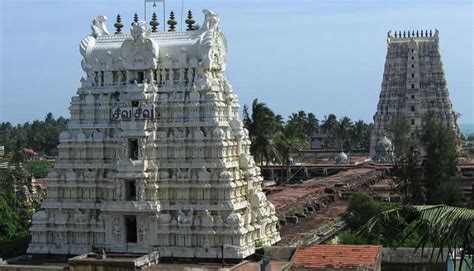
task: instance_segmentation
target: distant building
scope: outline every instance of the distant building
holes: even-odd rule
[[[310,137],[310,148],[314,150],[340,150],[343,146],[343,139],[339,137],[333,133],[325,132],[314,132]]]
[[[381,270],[382,254],[382,246],[364,245],[316,245],[298,249],[293,258],[291,270],[320,271],[330,271],[334,270],[343,271],[356,270],[373,271],[377,271]]]
[[[0,170],[3,169],[7,169],[8,167],[8,162],[4,160],[5,152],[5,148],[4,146],[0,146]]]
[[[375,155],[377,143],[386,134],[389,139],[393,139],[392,126],[393,121],[399,118],[404,118],[408,120],[411,126],[409,133],[412,139],[414,149],[419,149],[423,156],[424,151],[421,141],[421,131],[423,124],[423,118],[427,112],[435,112],[442,123],[448,127],[450,127],[458,133],[457,117],[452,108],[439,47],[439,33],[436,29],[434,33],[429,31],[388,32],[387,41],[387,53],[381,90],[376,112],[374,116],[374,126],[371,136],[371,156]]]

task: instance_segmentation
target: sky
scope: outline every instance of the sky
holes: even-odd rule
[[[228,64],[226,73],[242,106],[250,103],[256,98],[265,103],[276,113],[286,118],[293,112],[301,110],[315,113],[320,120],[332,112],[339,117],[345,115],[354,120],[372,121],[381,87],[386,51],[386,38],[388,30],[440,29],[440,46],[453,109],[462,115],[459,123],[474,123],[474,108],[473,79],[474,75],[473,34],[474,1],[404,0],[360,0],[356,1],[344,0],[255,0],[251,1],[221,0],[167,0],[166,11],[174,10],[180,22],[182,7],[185,11],[192,9],[198,24],[203,20],[202,9],[210,8],[221,16],[221,25],[228,42]],[[56,116],[69,117],[68,107],[71,99],[80,85],[80,79],[84,74],[80,66],[79,41],[91,33],[90,27],[92,19],[99,14],[107,16],[109,33],[114,31],[113,25],[117,12],[122,16],[126,33],[135,11],[143,19],[143,0],[0,0],[0,52],[0,122],[7,121],[14,123],[43,119],[47,112],[51,112]],[[158,5],[157,12],[161,23],[163,9]],[[148,6],[148,18],[153,8],[150,2]]]

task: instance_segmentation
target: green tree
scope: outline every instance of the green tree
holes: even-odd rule
[[[326,132],[327,133],[332,133],[336,131],[338,124],[337,118],[334,114],[330,114],[327,116],[325,116],[321,126],[322,131]]]
[[[304,137],[306,136],[305,126],[306,126],[307,119],[307,115],[304,111],[300,111],[297,113],[293,113],[289,116],[287,124],[291,124],[292,129],[294,129],[296,134],[299,136]]]
[[[250,114],[249,109],[245,104],[243,112],[243,119],[244,127],[249,131],[249,135],[251,142],[250,152],[262,166],[265,161],[267,162],[271,161],[278,155],[273,140],[274,135],[281,130],[281,117],[276,116],[272,110],[264,103],[259,102],[257,98],[253,100]]]
[[[375,200],[369,195],[365,193],[356,193],[351,196],[348,205],[348,215],[346,219],[350,232],[354,233],[360,229],[373,217],[389,209],[393,208],[393,204],[385,203]],[[364,242],[371,244],[381,244],[384,246],[389,246],[393,247],[404,242],[400,239],[398,235],[403,228],[402,226],[397,223],[393,223],[390,225],[384,225],[384,227],[379,227],[370,232],[365,234],[362,236],[354,236],[353,239],[358,239],[357,243]],[[346,240],[351,238],[346,236]]]
[[[59,142],[59,135],[61,131],[65,129],[67,120],[61,117],[55,119],[52,113],[48,113],[43,121],[36,120],[31,123],[27,122],[23,124],[19,124],[15,126],[8,122],[0,123],[0,145],[5,146],[6,153],[8,158],[13,158],[13,161],[20,162],[26,159],[26,157],[23,151],[24,148],[32,148],[37,152],[41,154],[52,155],[57,155],[57,146]]]
[[[413,206],[405,205],[385,211],[371,218],[363,228],[362,232],[370,234],[376,232],[381,228],[388,229],[387,226],[395,224],[402,225],[402,231],[399,232],[399,238],[406,238],[417,232],[417,230],[421,232],[419,241],[415,247],[423,249],[428,247],[432,247],[431,255],[436,257],[436,261],[441,256],[446,257],[446,261],[449,255],[434,255],[435,248],[442,249],[448,248],[449,254],[452,254],[456,248],[462,248],[461,257],[464,260],[465,252],[473,240],[472,235],[473,229],[474,213],[473,209],[455,207],[443,205],[425,205]],[[461,265],[458,269],[461,270]]]
[[[281,131],[275,135],[274,142],[275,142],[275,146],[278,151],[279,162],[287,166],[286,172],[287,182],[289,181],[290,175],[289,177],[290,169],[289,170],[290,163],[290,158],[296,156],[300,154],[300,150],[304,148],[306,145],[305,139],[298,133],[299,131],[295,126],[298,124],[293,122],[289,122],[285,125],[284,125]]]
[[[342,140],[342,146],[340,146],[344,149],[349,149],[351,145],[351,139],[349,135],[349,130],[351,129],[352,125],[352,120],[346,116],[343,116],[339,121],[336,130],[336,136]]]
[[[398,162],[403,163],[411,155],[413,151],[411,147],[413,143],[410,137],[410,132],[411,126],[407,118],[397,118],[392,121],[391,125],[391,129],[390,131],[393,137],[392,143],[394,147],[395,156]]]
[[[392,143],[394,147],[395,159],[395,163],[394,172],[398,186],[397,186],[402,196],[403,203],[408,204],[421,204],[426,202],[426,196],[423,187],[423,171],[421,167],[422,158],[415,152],[413,140],[410,133],[411,129],[411,126],[409,122],[406,118],[397,118],[392,122],[391,129],[391,134],[393,135],[393,139]]]
[[[334,114],[330,114],[327,116],[325,116],[323,121],[320,127],[323,132],[329,135],[330,136],[325,137],[323,142],[325,146],[330,146],[335,144],[335,139],[336,131],[338,127],[338,123],[337,118]]]
[[[372,126],[363,122],[365,121],[360,120],[358,121],[357,121],[350,127],[349,132],[350,139],[352,147],[355,148],[360,149],[364,149],[368,150],[370,145],[370,139]]]
[[[378,202],[374,200],[371,196],[366,193],[362,192],[358,192],[353,194],[349,199],[347,212],[349,215],[348,222],[350,229],[354,230],[358,229],[369,221],[373,217],[383,211],[384,207]]]
[[[307,115],[305,111],[300,111],[291,115],[290,114],[287,124],[289,124],[291,128],[295,130],[297,137],[305,141],[305,147],[309,147],[310,143],[310,138],[313,134],[319,130],[319,121],[314,114],[310,112]]]
[[[423,134],[422,138],[426,152],[426,159],[423,164],[424,172],[424,183],[426,190],[427,204],[437,204],[460,205],[462,197],[457,197],[462,193],[454,191],[459,188],[458,181],[456,177],[457,153],[457,145],[456,136],[453,130],[439,122],[440,117],[433,113],[429,113],[424,117]],[[446,190],[447,186],[454,189]]]
[[[308,138],[312,136],[313,134],[319,130],[319,121],[315,115],[315,114],[312,113],[310,111],[307,115],[307,116],[304,128],[305,133]]]

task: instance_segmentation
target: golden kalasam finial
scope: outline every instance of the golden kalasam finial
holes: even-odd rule
[[[167,31],[171,32],[174,32],[175,30],[175,26],[177,23],[176,19],[175,21],[175,16],[173,11],[171,11],[170,14],[169,21],[168,19],[167,23],[169,26],[169,30]]]

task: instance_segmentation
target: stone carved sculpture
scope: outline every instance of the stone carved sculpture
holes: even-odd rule
[[[119,181],[116,183],[115,190],[115,197],[118,201],[119,200],[122,198],[122,183],[123,182]]]
[[[144,180],[142,180],[138,182],[138,186],[137,197],[139,200],[145,200],[146,181]]]
[[[141,244],[145,243],[146,238],[147,236],[149,224],[145,222],[143,222],[142,225],[139,226],[138,231],[138,240]]]
[[[107,16],[100,15],[93,19],[91,27],[92,31],[92,36],[96,37],[96,38],[100,36],[109,35],[109,33],[106,27]]]
[[[182,210],[178,210],[178,214],[177,221],[179,225],[192,225],[190,224],[194,221],[193,220],[194,209],[190,209],[187,214],[183,211]]]
[[[117,241],[121,241],[122,239],[122,230],[120,224],[120,220],[117,218],[115,218],[112,223],[113,231],[113,235],[115,240]]]
[[[139,70],[148,69],[156,67],[156,63],[158,56],[158,46],[156,42],[148,37],[148,34],[146,30],[146,22],[139,21],[132,23],[131,33],[132,39],[128,39],[124,41],[121,47],[120,51],[123,62],[123,66],[127,69],[134,70]]]

